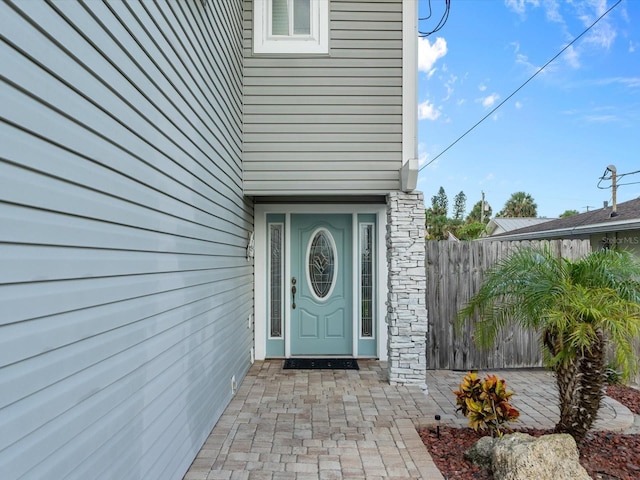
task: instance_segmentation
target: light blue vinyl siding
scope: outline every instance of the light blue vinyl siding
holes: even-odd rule
[[[231,397],[231,376],[240,383],[249,368],[253,333],[248,320],[253,311],[253,267],[246,257],[247,237],[253,229],[253,206],[242,193],[242,6],[240,1],[146,2],[1,2],[0,7],[0,62],[2,66],[0,144],[0,473],[1,479],[181,479]]]
[[[329,15],[329,55],[254,55],[252,46],[253,2],[263,0],[244,0],[244,190],[247,195],[326,195],[385,194],[400,188],[399,173],[402,163],[402,0],[331,0]]]

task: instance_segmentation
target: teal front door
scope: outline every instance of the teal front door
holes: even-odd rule
[[[314,214],[293,214],[291,218],[291,322],[290,329],[291,335],[290,350],[292,356],[309,355],[353,355],[352,286],[352,216],[347,214],[318,215]]]

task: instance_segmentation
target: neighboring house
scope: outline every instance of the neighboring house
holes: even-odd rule
[[[640,198],[617,204],[615,214],[611,215],[614,207],[610,206],[588,212],[554,220],[537,225],[511,231],[493,238],[503,240],[575,239],[590,239],[592,250],[598,250],[602,248],[616,248],[625,249],[640,255]]]
[[[509,218],[497,217],[490,220],[486,227],[486,232],[489,237],[503,234],[515,230],[544,223],[555,219],[545,218]]]
[[[333,355],[387,359],[391,383],[425,383],[425,332],[424,203],[416,187],[417,1],[307,0],[283,2],[300,9],[296,15],[282,15],[275,0],[207,0],[176,2],[50,2],[1,0],[0,168],[0,479],[180,479],[256,358]]]

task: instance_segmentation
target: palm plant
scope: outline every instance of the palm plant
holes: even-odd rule
[[[522,248],[490,269],[479,291],[459,312],[459,323],[478,314],[475,324],[476,342],[479,346],[489,347],[494,343],[497,333],[508,324],[513,323],[539,331],[546,365],[554,371],[559,392],[560,418],[554,430],[559,433],[570,433],[579,444],[594,422],[604,394],[606,374],[605,356],[609,343],[615,355],[614,362],[626,379],[639,368],[632,341],[640,335],[640,260],[629,253],[606,250],[591,253],[580,259],[573,261],[555,256],[549,248]]]
[[[497,217],[509,217],[513,218],[518,217],[537,217],[537,205],[531,195],[525,192],[520,191],[512,194],[505,204],[502,210],[497,215]]]

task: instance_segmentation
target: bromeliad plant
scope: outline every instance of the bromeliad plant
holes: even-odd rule
[[[469,426],[475,430],[489,430],[492,436],[502,436],[501,427],[507,422],[516,420],[519,416],[519,411],[512,406],[509,401],[514,392],[507,391],[505,380],[499,378],[495,375],[487,375],[484,380],[480,380],[475,372],[469,372],[463,379],[459,390],[453,392],[456,396],[457,410],[462,412],[469,420]]]

